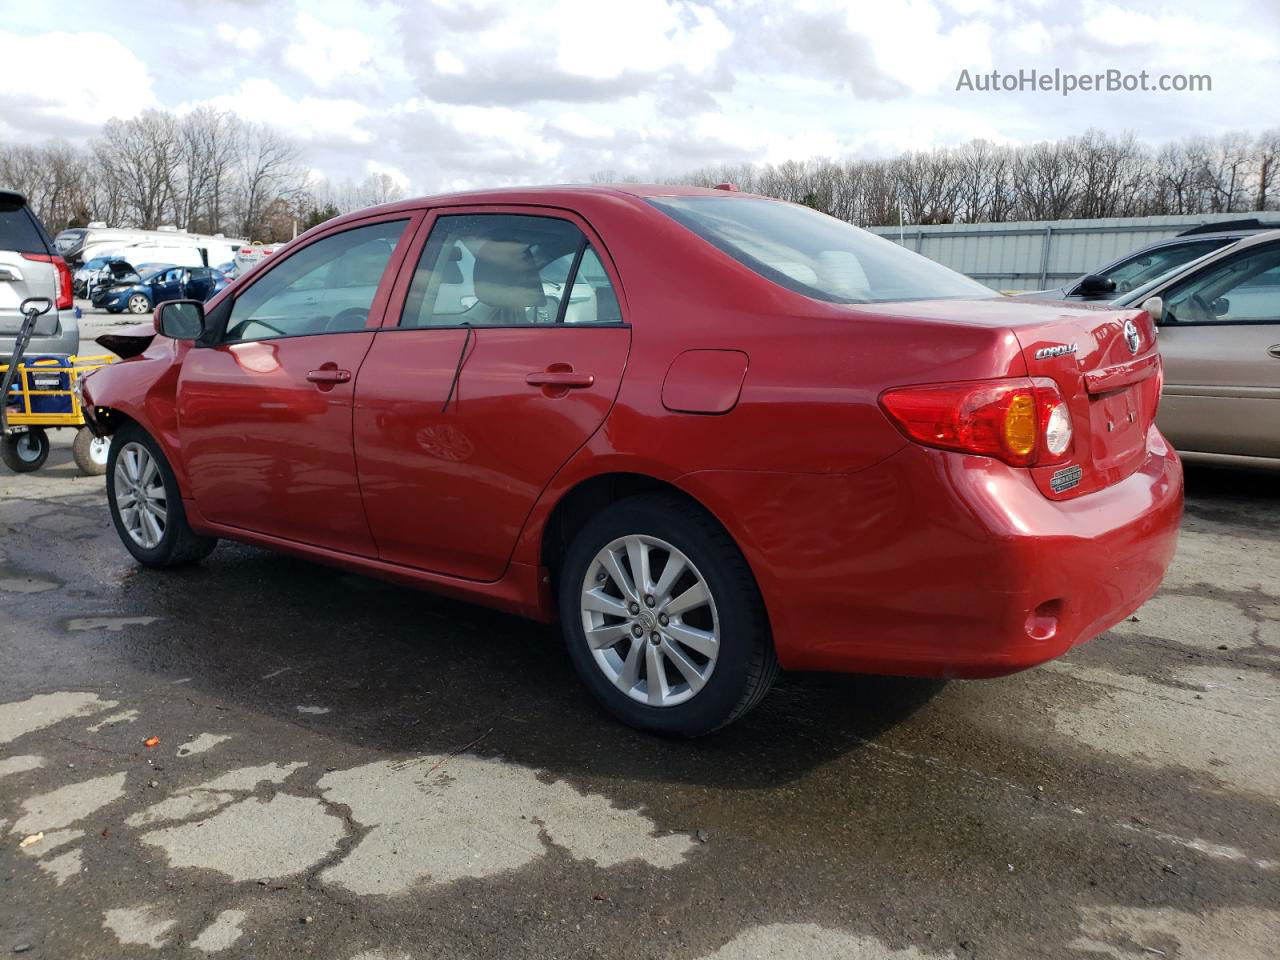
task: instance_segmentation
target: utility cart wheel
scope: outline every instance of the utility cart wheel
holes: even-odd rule
[[[24,473],[36,471],[45,463],[50,450],[50,442],[45,431],[39,428],[30,428],[7,434],[0,445],[0,458],[14,473]]]
[[[106,474],[110,441],[109,437],[97,438],[86,425],[79,429],[74,439],[72,449],[75,462],[81,473],[86,476],[100,476]]]

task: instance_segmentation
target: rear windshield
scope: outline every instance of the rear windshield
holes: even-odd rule
[[[45,254],[49,252],[39,227],[24,206],[0,198],[0,250],[8,250],[23,253],[36,253]]]
[[[695,196],[649,198],[652,205],[765,278],[805,296],[834,303],[868,303],[928,299],[980,298],[995,296],[992,290],[920,255],[848,223],[803,206],[760,198]]]

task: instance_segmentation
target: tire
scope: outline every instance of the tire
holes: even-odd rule
[[[779,672],[762,598],[743,555],[722,527],[704,510],[675,495],[645,494],[621,500],[591,519],[575,537],[560,567],[558,592],[561,624],[571,660],[584,683],[606,710],[627,724],[652,733],[689,737],[704,735],[743,716],[763,699]],[[635,541],[647,547],[650,589],[629,600],[617,577],[630,578]],[[683,563],[672,569],[683,570],[674,585],[662,586],[667,567],[677,555]],[[664,674],[655,686],[648,683],[652,663]],[[708,599],[696,604],[688,602],[698,584]],[[678,637],[697,638],[697,646],[688,646]],[[603,639],[588,641],[589,627]],[[617,634],[616,646],[604,646]],[[633,657],[645,663],[631,666]],[[697,689],[691,675],[700,677]]]
[[[74,460],[81,473],[86,476],[99,476],[106,474],[109,455],[110,437],[97,438],[88,427],[82,427],[77,431],[72,448]]]
[[[39,428],[29,428],[24,431],[18,431],[5,435],[0,446],[0,457],[6,466],[15,473],[25,473],[37,471],[46,461],[50,451],[50,442],[45,431]]]
[[[163,452],[153,438],[135,424],[128,424],[112,436],[107,465],[107,493],[112,520],[125,547],[143,565],[154,568],[171,568],[204,559],[217,546],[217,539],[196,534],[188,524],[176,478]],[[158,518],[153,510],[158,506],[164,513]],[[150,504],[149,508],[132,507],[138,503]],[[147,462],[155,465],[154,475],[149,468]],[[151,521],[147,520],[143,513],[151,513]]]
[[[140,315],[151,312],[152,306],[149,298],[144,294],[133,294],[128,297],[127,306],[128,312],[135,315]]]

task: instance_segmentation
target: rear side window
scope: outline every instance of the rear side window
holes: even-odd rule
[[[25,205],[19,205],[0,196],[0,249],[15,251],[21,253],[36,253],[45,254],[49,252],[41,231]]]
[[[807,207],[763,198],[693,196],[651,198],[648,202],[730,256],[772,282],[808,297],[835,303],[867,303],[927,299],[982,298],[995,296],[992,290],[952,270],[885,239]]]
[[[402,327],[478,325],[503,326],[618,323],[622,320],[611,282],[600,259],[580,229],[572,223],[557,217],[498,214],[445,215],[436,219],[417,266],[400,321]]]

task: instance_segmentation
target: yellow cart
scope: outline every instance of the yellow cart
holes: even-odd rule
[[[79,383],[86,374],[119,359],[111,354],[87,356],[29,357],[18,363],[10,378],[8,364],[0,362],[0,382],[12,381],[7,395],[0,399],[5,405],[5,430],[0,445],[0,458],[13,472],[31,472],[39,469],[47,458],[51,444],[45,431],[49,429],[70,428],[78,430],[73,445],[74,459],[81,472],[88,476],[105,474],[110,440],[95,437],[85,424]]]

